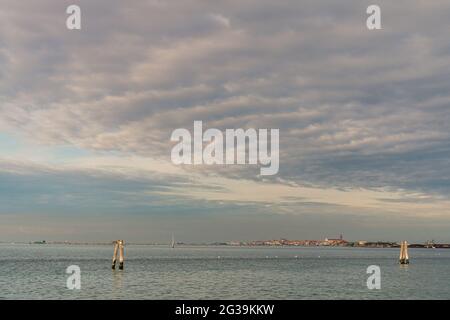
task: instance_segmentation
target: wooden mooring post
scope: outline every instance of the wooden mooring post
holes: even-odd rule
[[[114,244],[114,250],[112,262],[112,269],[114,270],[116,266],[117,256],[118,253],[119,255],[119,270],[123,270],[124,260],[124,241],[122,240],[117,240],[113,242]]]
[[[407,241],[402,241],[401,243],[400,250],[399,263],[402,264],[409,264],[408,246],[408,245]]]

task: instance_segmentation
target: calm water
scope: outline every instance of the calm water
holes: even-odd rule
[[[125,247],[125,271],[110,270],[113,246],[43,245],[12,245],[0,244],[0,299],[7,299],[450,299],[450,250],[440,249],[410,249],[411,263],[407,268],[397,265],[398,249],[320,248],[178,247],[174,249],[166,247],[131,245]],[[65,268],[76,264],[81,267],[81,290],[67,290]],[[370,265],[378,265],[381,269],[381,290],[368,290],[366,284],[367,277],[366,268]]]

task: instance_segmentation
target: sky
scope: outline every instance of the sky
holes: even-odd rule
[[[2,0],[0,14],[0,241],[108,241],[120,238],[130,242],[170,242],[173,233],[179,242],[243,241],[275,238],[320,239],[342,235],[348,240],[427,241],[450,242],[450,39],[450,3],[446,1],[376,1],[381,9],[382,30],[368,30],[366,25],[368,1],[289,1],[248,0],[230,1],[131,1],[107,0],[85,1],[26,1]],[[205,129],[270,128],[280,129],[280,170],[275,176],[261,176],[258,165],[174,165],[171,160],[171,133],[179,127],[192,131],[194,121],[202,121]],[[81,7],[81,30],[66,29],[66,8],[73,3]]]

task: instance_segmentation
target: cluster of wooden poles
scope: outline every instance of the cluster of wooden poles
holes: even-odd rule
[[[399,263],[402,264],[409,264],[408,246],[408,245],[407,241],[402,241],[401,243],[400,250]]]
[[[124,262],[124,241],[122,240],[117,240],[113,242],[114,246],[114,252],[112,262],[112,269],[114,270],[116,266],[117,256],[118,252],[119,254],[119,270],[123,270]]]

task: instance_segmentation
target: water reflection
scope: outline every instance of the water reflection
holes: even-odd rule
[[[120,298],[123,286],[123,281],[124,273],[123,271],[113,270],[112,271],[112,291],[113,299]]]

